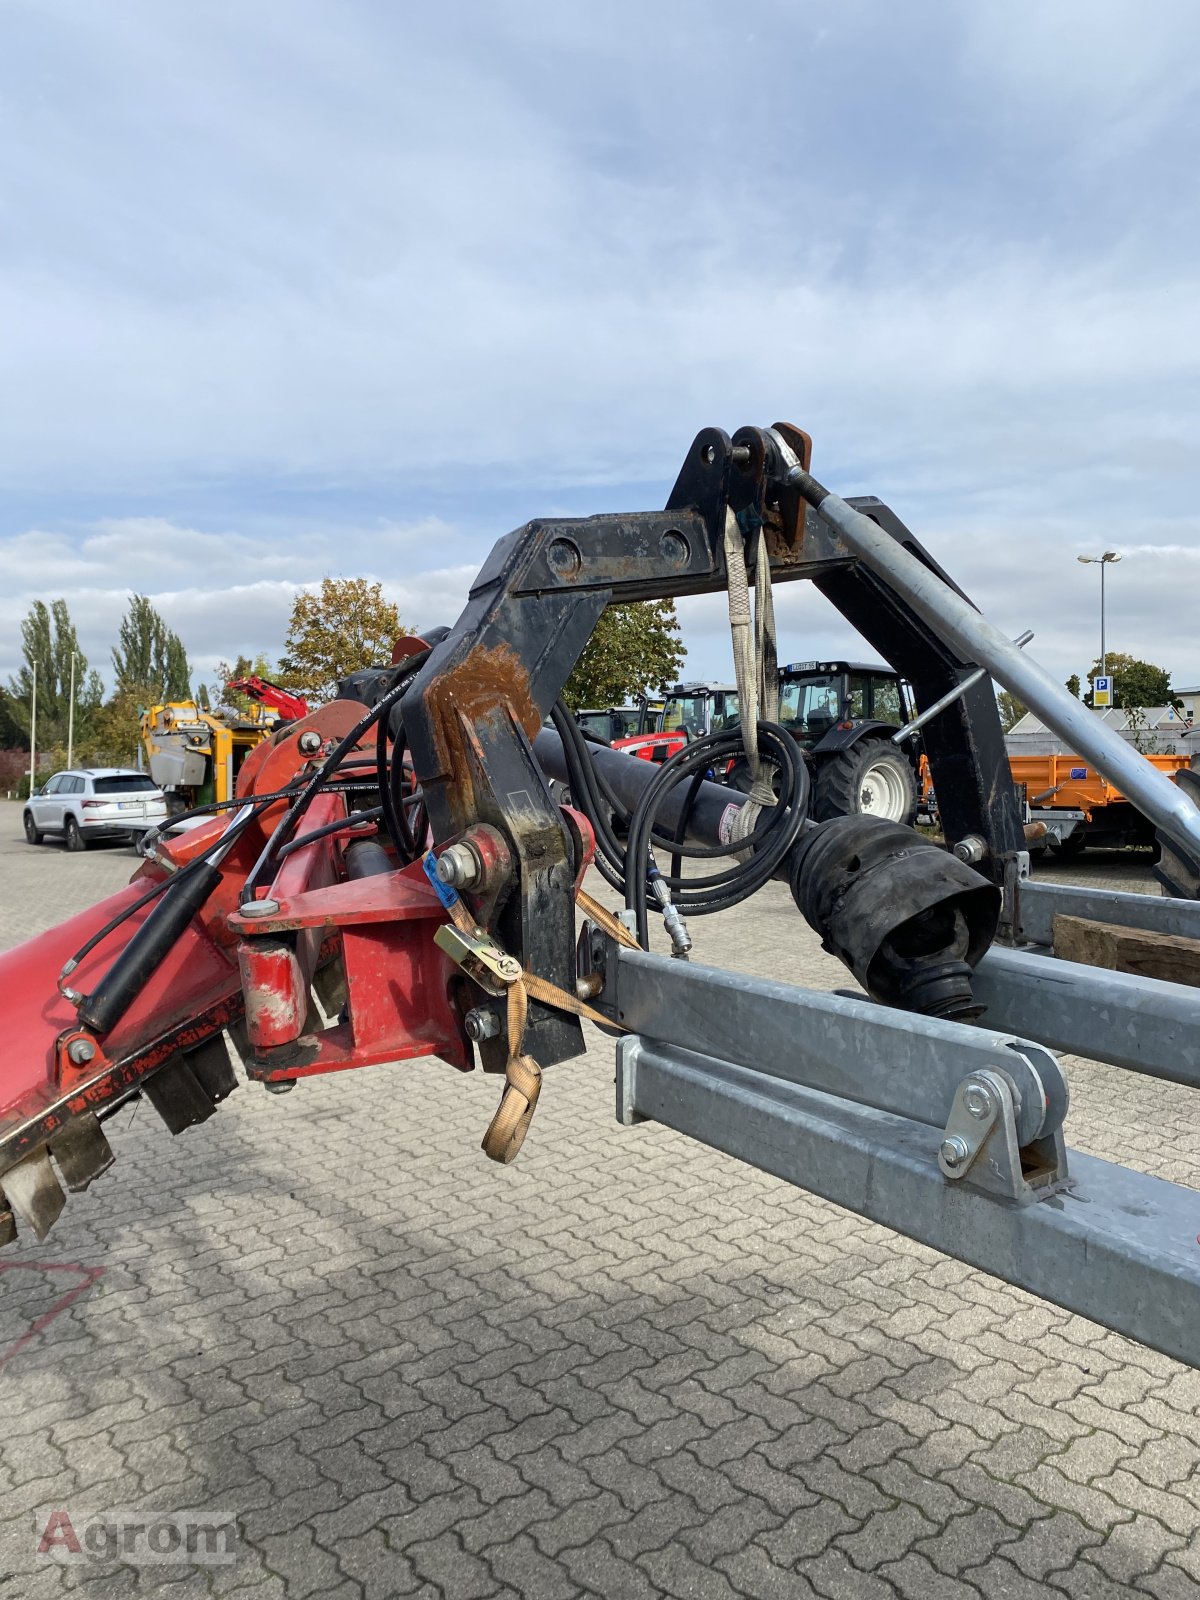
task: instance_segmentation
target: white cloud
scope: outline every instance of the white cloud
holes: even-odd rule
[[[1073,555],[1116,543],[1128,558],[1111,583],[1110,639],[1194,678],[1200,669],[1181,573],[1195,563],[1200,344],[1200,222],[1193,206],[1200,13],[1183,2],[942,0],[904,9],[850,0],[764,1],[739,11],[708,3],[572,8],[537,0],[443,12],[300,0],[178,8],[48,0],[8,7],[0,81],[0,203],[11,226],[0,268],[0,449],[1,673],[11,669],[20,614],[33,595],[63,593],[86,614],[85,647],[100,663],[129,589],[160,596],[200,661],[280,644],[290,596],[329,569],[381,577],[408,620],[449,619],[494,537],[548,510],[630,509],[659,502],[696,427],[790,418],[814,432],[816,472],[842,493],[875,492],[889,502],[1002,627],[1037,629],[1035,649],[1061,676],[1090,660],[1098,630],[1094,590]],[[833,649],[846,630],[811,596],[785,595],[780,614],[801,655]],[[725,671],[717,601],[685,604],[693,671]]]

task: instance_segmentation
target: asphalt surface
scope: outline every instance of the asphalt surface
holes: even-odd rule
[[[244,1084],[209,1122],[173,1141],[147,1105],[107,1123],[117,1165],[69,1206],[44,1245],[22,1242],[0,1261],[0,1596],[36,1600],[82,1587],[88,1595],[402,1596],[858,1597],[945,1600],[1200,1596],[1200,1374],[652,1124],[622,1130],[612,1118],[612,1046],[596,1034],[587,1057],[550,1071],[528,1145],[513,1168],[487,1164],[478,1145],[497,1098],[496,1082],[427,1061],[311,1079],[281,1099]],[[1070,1144],[1200,1188],[1200,1146],[1193,1093],[1071,1060]],[[237,1562],[214,1568],[60,1565],[35,1552],[34,1510],[232,1511],[238,1523]],[[135,864],[128,850],[25,846],[16,806],[0,806],[0,944],[13,945],[121,885]],[[694,926],[701,960],[828,988],[846,983],[775,884],[747,906]],[[1148,889],[1146,863],[1110,855],[1045,874]]]

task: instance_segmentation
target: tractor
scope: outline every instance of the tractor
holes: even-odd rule
[[[912,823],[918,803],[920,746],[917,735],[896,743],[893,737],[916,715],[910,688],[898,675],[884,666],[841,661],[803,661],[781,667],[779,720],[803,748],[813,777],[811,815],[818,823],[836,816],[866,814],[905,824]],[[751,790],[751,773],[744,755],[735,762],[726,780],[744,793]]]

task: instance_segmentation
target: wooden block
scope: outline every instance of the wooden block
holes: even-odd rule
[[[1123,927],[1073,916],[1058,915],[1053,918],[1053,949],[1056,956],[1069,961],[1200,988],[1200,940]]]

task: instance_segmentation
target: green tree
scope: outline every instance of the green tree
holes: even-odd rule
[[[77,635],[65,601],[59,598],[49,605],[35,600],[21,626],[24,662],[8,686],[5,710],[27,747],[30,731],[34,678],[37,686],[37,744],[43,750],[53,746],[66,747],[70,720],[71,687],[74,680],[74,730],[77,743],[85,740],[104,693],[98,673],[89,670],[86,658],[79,649]]]
[[[278,671],[281,683],[317,702],[334,698],[338,681],[349,673],[365,667],[390,663],[395,639],[409,630],[401,626],[396,606],[383,596],[381,584],[363,579],[337,579],[325,577],[318,591],[297,594]]]
[[[1071,674],[1065,684],[1072,696],[1078,699],[1081,693],[1081,681],[1078,674]]]
[[[88,733],[82,741],[77,741],[77,760],[87,765],[136,766],[140,745],[140,712],[148,702],[146,691],[125,690],[113,695],[97,710]]]
[[[28,750],[28,732],[22,728],[8,692],[0,686],[0,749],[8,750],[17,749]]]
[[[619,705],[640,693],[651,692],[674,682],[685,658],[674,601],[660,600],[609,606],[602,615],[593,634],[569,678],[562,695],[572,710],[584,707],[602,708]]]
[[[1107,673],[1113,680],[1114,703],[1124,709],[1166,705],[1171,700],[1170,677],[1169,672],[1153,664],[1123,653],[1109,651],[1106,656]],[[1097,658],[1088,673],[1089,688],[1083,699],[1090,707],[1093,703],[1093,685],[1095,677],[1101,673],[1101,663]]]
[[[1008,733],[1028,711],[1028,707],[1009,690],[1002,689],[997,692],[997,705],[1003,730]]]
[[[118,644],[112,651],[114,674],[114,699],[136,699],[145,704],[190,699],[190,669],[184,645],[178,635],[168,628],[147,596],[133,594],[119,629]]]

